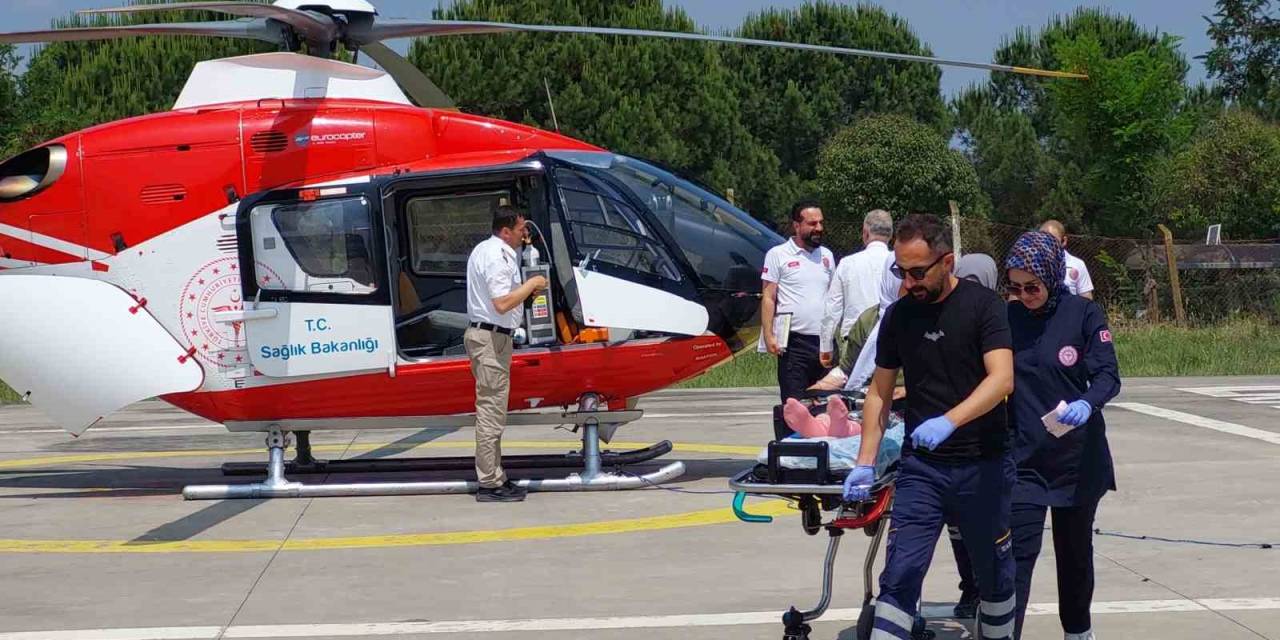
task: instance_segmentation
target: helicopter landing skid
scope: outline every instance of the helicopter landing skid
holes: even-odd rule
[[[296,439],[296,454],[294,459],[285,463],[284,473],[291,474],[406,472],[463,471],[475,468],[474,457],[467,456],[447,457],[413,457],[374,459],[349,459],[329,460],[317,459],[311,455],[308,431],[293,432]],[[582,451],[571,451],[564,454],[504,455],[501,464],[504,469],[529,469],[572,468],[584,466]],[[670,441],[664,440],[647,447],[622,451],[600,451],[601,467],[611,468],[643,463],[670,453],[674,447]],[[259,476],[267,473],[268,465],[264,463],[229,462],[222,465],[222,474],[230,476]]]
[[[673,462],[644,475],[601,471],[604,465],[617,466],[651,460],[671,451],[671,442],[664,441],[643,449],[624,452],[600,452],[600,433],[603,428],[608,433],[618,425],[601,423],[593,417],[581,422],[582,451],[560,456],[517,456],[503,459],[504,467],[510,460],[517,463],[512,468],[547,468],[554,461],[565,463],[557,466],[581,466],[581,471],[562,478],[513,480],[516,484],[530,491],[590,491],[632,489],[661,484],[679,477],[685,470],[684,462]],[[291,432],[272,425],[266,440],[269,456],[265,469],[267,477],[263,482],[231,485],[191,485],[183,488],[183,497],[188,500],[200,500],[358,496],[463,494],[478,492],[479,484],[473,480],[457,480],[414,482],[383,482],[328,484],[309,484],[287,480],[284,452],[295,438]],[[461,470],[473,468],[474,459],[467,457],[468,465],[461,468],[457,458],[386,460],[319,461],[311,457],[309,434],[298,433],[298,458],[294,463],[294,470],[336,465],[349,465],[343,471]],[[262,465],[223,465],[224,473],[238,475],[263,470]],[[598,398],[588,393],[580,400],[579,412],[596,413]],[[386,463],[376,469],[368,468],[371,463]]]

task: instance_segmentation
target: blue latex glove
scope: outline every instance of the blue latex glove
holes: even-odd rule
[[[1067,405],[1066,409],[1059,415],[1059,421],[1063,424],[1071,426],[1080,426],[1086,423],[1092,414],[1092,407],[1087,401],[1080,399]]]
[[[874,466],[857,465],[847,476],[843,485],[843,496],[845,500],[850,502],[865,501],[870,499],[870,489],[875,480],[875,470]]]
[[[935,449],[943,443],[956,429],[955,425],[945,416],[939,416],[925,421],[915,428],[911,434],[912,442],[915,447],[921,447],[931,450]]]

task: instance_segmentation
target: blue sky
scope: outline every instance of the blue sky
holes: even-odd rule
[[[1103,7],[1115,12],[1132,16],[1139,24],[1182,38],[1182,49],[1191,64],[1189,79],[1194,82],[1205,79],[1204,65],[1193,57],[1204,53],[1212,46],[1205,32],[1206,24],[1203,16],[1213,14],[1213,0],[1116,0],[1104,3],[1092,2],[1075,3],[1041,0],[875,0],[877,4],[906,18],[921,38],[941,57],[988,62],[1003,36],[1010,34],[1019,26],[1040,27],[1054,14],[1069,12],[1078,6]],[[735,27],[749,13],[769,6],[788,7],[801,5],[803,0],[667,0],[667,4],[683,7],[697,23],[715,32]],[[47,28],[50,19],[74,10],[124,4],[124,0],[10,0],[4,30],[23,30]],[[383,16],[427,18],[439,2],[435,0],[373,0]],[[985,79],[988,73],[975,70],[948,68],[943,73],[942,86],[944,94],[951,96],[968,85]],[[407,45],[393,42],[394,47],[403,51]]]

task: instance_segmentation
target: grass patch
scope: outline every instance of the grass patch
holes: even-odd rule
[[[731,360],[714,368],[700,376],[679,384],[676,388],[712,388],[777,386],[776,359],[773,355],[755,352],[754,343],[749,350],[735,355]]]
[[[1239,375],[1273,375],[1280,372],[1280,328],[1258,319],[1237,318],[1215,327],[1197,328],[1181,328],[1170,325],[1118,327],[1114,330],[1117,355],[1123,377],[1153,377]]]
[[[1217,327],[1183,328],[1167,325],[1137,325],[1112,327],[1122,376],[1129,377],[1217,376],[1222,375],[1274,375],[1280,372],[1280,328],[1261,320],[1238,317]],[[776,365],[773,357],[751,350],[697,378],[682,383],[678,388],[706,388],[776,386]]]
[[[9,387],[0,380],[0,405],[7,404],[17,403],[21,401],[21,397]]]

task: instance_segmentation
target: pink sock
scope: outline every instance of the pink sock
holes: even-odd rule
[[[829,429],[814,417],[804,405],[794,398],[789,398],[783,407],[783,415],[785,423],[794,431],[806,438],[826,436]]]
[[[827,404],[827,414],[830,424],[829,434],[834,437],[848,437],[859,434],[862,426],[849,418],[850,413],[848,407],[839,395],[831,395]]]

